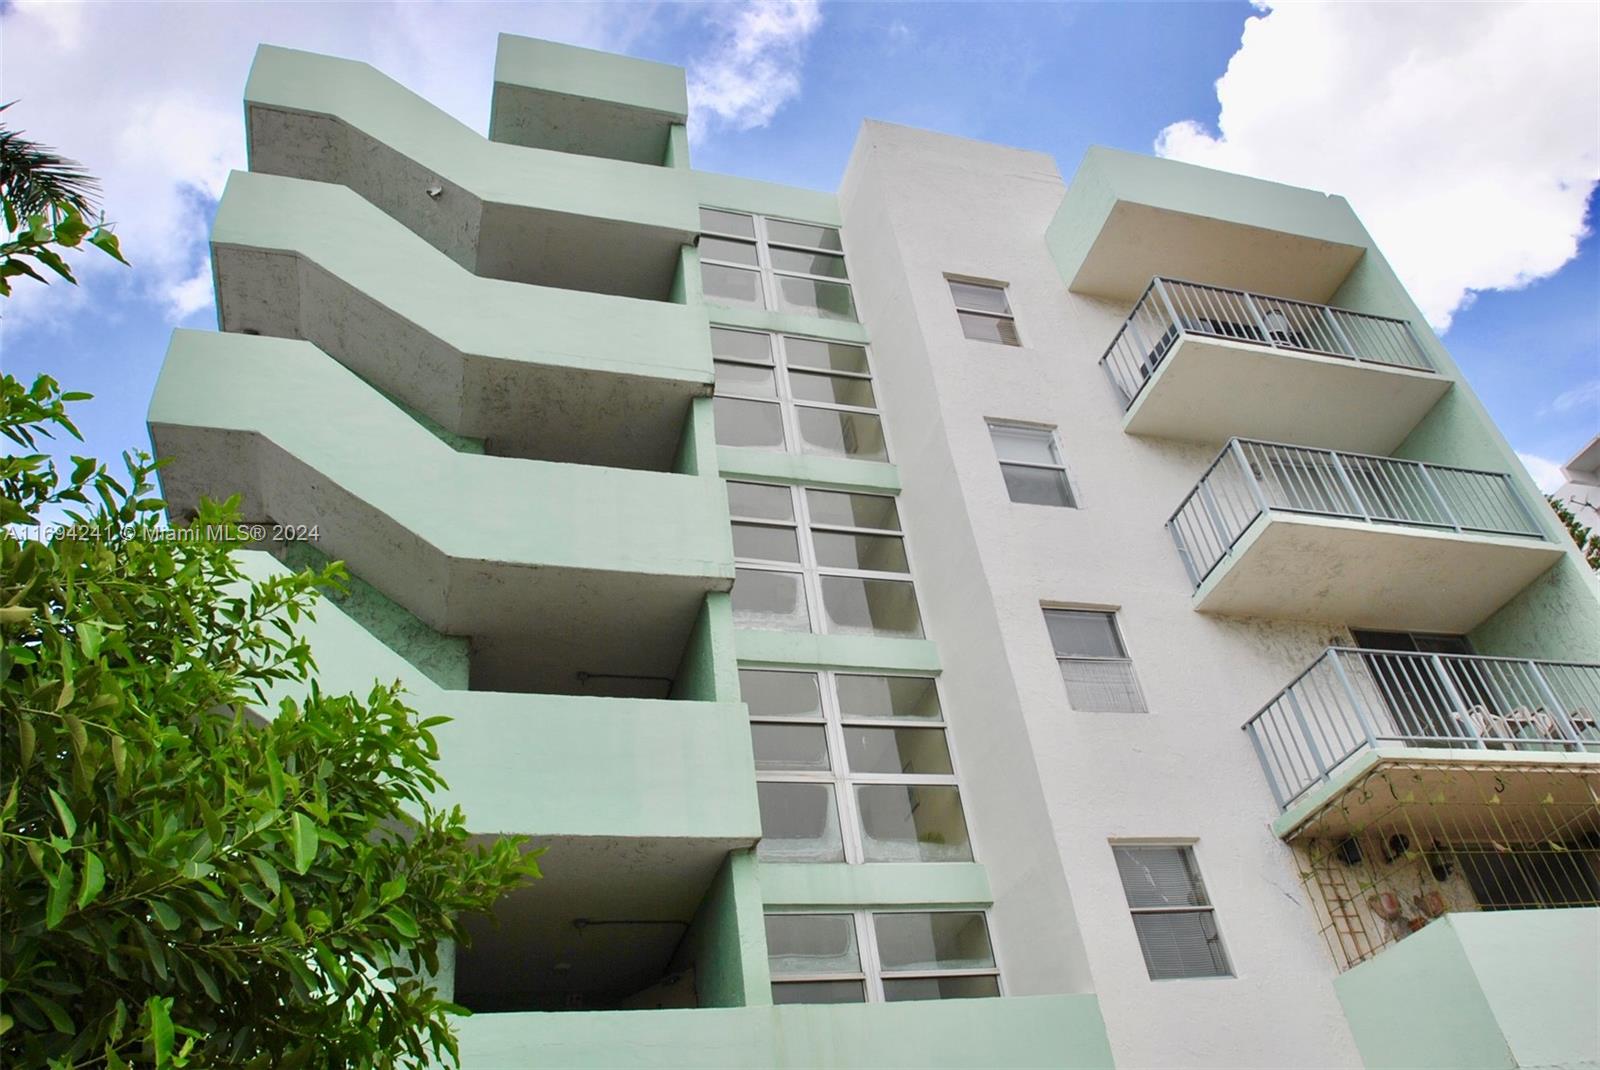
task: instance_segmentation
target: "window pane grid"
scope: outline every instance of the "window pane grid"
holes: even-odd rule
[[[889,456],[864,348],[844,343],[822,343],[794,336],[772,335],[715,327],[712,331],[719,418],[716,422],[717,444],[888,462]],[[858,353],[859,372],[815,362],[808,350],[821,347],[828,361],[840,361],[845,353]],[[745,403],[753,399],[777,409],[758,411]],[[795,360],[795,352],[803,353],[806,359]]]
[[[939,909],[919,911],[856,911],[846,914],[769,913],[766,917],[774,1002],[830,1003],[844,1001],[892,1002],[897,1000],[996,997],[1003,995],[1000,974],[989,939],[986,911],[976,909]],[[985,960],[981,968],[958,962],[945,966],[932,963],[897,969],[887,963],[906,952],[906,940],[941,959],[940,940],[947,944],[952,931],[969,943],[966,949]],[[815,957],[820,968],[830,954],[839,962],[836,969],[793,971],[797,958]],[[854,949],[847,949],[842,941],[844,918],[854,929]],[[859,961],[850,956],[858,948]]]
[[[713,303],[793,311],[826,319],[854,322],[858,319],[837,228],[825,225],[801,223],[752,214],[702,207],[700,253],[705,296]],[[758,276],[757,292],[752,292],[749,281],[727,273],[730,266],[738,266]],[[737,246],[751,246],[749,255]]]
[[[741,680],[756,746],[758,796],[763,784],[777,786],[766,796],[773,807],[784,801],[811,807],[810,815],[773,812],[763,820],[763,839],[757,856],[769,861],[824,861],[834,812],[843,835],[841,861],[972,861],[969,829],[960,798],[958,771],[944,724],[911,718],[867,724],[870,731],[923,732],[928,738],[910,749],[914,761],[942,770],[937,772],[857,771],[853,768],[851,726],[842,723],[837,674],[826,670],[742,669]],[[910,684],[900,695],[915,693],[919,684],[937,694],[933,677],[844,674],[848,685],[868,681],[884,684],[886,694],[895,692],[889,685]],[[803,762],[819,757],[814,738],[762,736],[761,729],[786,727],[825,732],[827,759],[801,768]],[[885,748],[881,737],[853,751],[860,762],[881,767],[887,754],[898,761],[898,739],[893,748]],[[822,717],[795,718],[793,708],[814,690],[822,703]],[[827,792],[825,796],[780,796],[784,792]],[[831,805],[830,820],[821,821],[816,808]],[[864,810],[859,791],[869,792]]]

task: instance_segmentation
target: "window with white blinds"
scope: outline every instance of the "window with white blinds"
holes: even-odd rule
[[[1012,346],[1021,346],[1020,338],[1004,285],[946,278],[964,336],[970,339]]]
[[[1217,928],[1214,908],[1210,903],[1191,847],[1182,845],[1112,845],[1115,859],[1148,973],[1152,980],[1233,976]]]
[[[1147,712],[1146,704],[1112,612],[1084,610],[1044,609],[1044,617],[1072,708],[1082,712],[1137,713]]]

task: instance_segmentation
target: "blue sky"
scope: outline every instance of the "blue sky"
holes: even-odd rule
[[[695,166],[823,189],[836,188],[862,118],[872,117],[1049,152],[1067,176],[1090,143],[1164,154],[1346,194],[1371,229],[1529,468],[1542,479],[1600,430],[1600,256],[1588,231],[1600,169],[1600,28],[1580,7],[1472,8],[1398,4],[1258,9],[1246,4],[878,4],[866,3],[523,5],[360,4],[87,5],[0,3],[0,97],[21,100],[7,117],[105,176],[107,204],[135,268],[86,262],[82,288],[19,289],[0,320],[0,363],[24,379],[41,371],[98,396],[79,411],[88,451],[104,457],[148,445],[142,418],[172,326],[212,326],[203,238],[227,169],[243,165],[241,92],[254,44],[264,41],[366,59],[481,131],[486,124],[495,35],[505,29],[686,65],[694,91]]]

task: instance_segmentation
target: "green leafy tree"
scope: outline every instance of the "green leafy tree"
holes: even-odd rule
[[[1581,523],[1567,503],[1553,496],[1546,496],[1551,506],[1579,548],[1591,569],[1600,571],[1600,535]]]
[[[365,697],[326,695],[316,686],[311,652],[295,628],[316,610],[320,588],[343,584],[342,565],[253,582],[233,555],[237,502],[206,503],[188,528],[155,527],[165,504],[153,492],[157,464],[144,454],[125,454],[121,479],[93,458],[72,456],[69,468],[40,449],[57,432],[80,438],[66,406],[81,399],[42,376],[29,387],[0,373],[0,573],[0,1065],[22,1067],[416,1067],[457,1058],[450,1017],[464,1011],[440,999],[429,983],[445,939],[465,940],[463,922],[539,871],[522,838],[472,839],[459,809],[439,809],[434,730],[445,718],[419,719],[395,685],[377,685]],[[60,223],[81,216],[88,179],[74,169],[14,167],[15,139],[6,140],[0,184],[8,223],[42,204],[53,230],[27,239],[41,263],[41,245],[84,237]],[[6,277],[20,254],[14,241],[4,246]],[[40,520],[64,513],[70,524],[44,529]]]
[[[116,235],[103,220],[93,225],[87,219],[96,217],[99,183],[79,165],[0,122],[0,201],[3,205],[4,240],[0,242],[0,296],[10,296],[12,277],[27,276],[46,283],[36,264],[71,282],[77,281],[58,249],[74,249],[88,243],[125,264]],[[11,104],[0,105],[0,113],[8,109]]]

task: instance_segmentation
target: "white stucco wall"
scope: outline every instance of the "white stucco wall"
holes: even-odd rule
[[[1137,439],[1120,431],[1121,414],[1097,362],[1128,309],[1068,294],[1047,251],[1044,237],[1065,185],[1048,156],[870,122],[862,130],[840,194],[846,249],[861,313],[872,337],[880,397],[903,478],[902,508],[929,635],[938,641],[978,854],[994,882],[996,938],[1011,992],[1040,992],[1083,979],[1053,960],[1080,940],[1119,1066],[1359,1066],[1359,1059],[1331,984],[1334,964],[1317,935],[1289,850],[1268,831],[1274,803],[1240,724],[1342,633],[1326,626],[1212,619],[1199,615],[1163,522],[1210,462],[1216,449]],[[1193,840],[1236,978],[1153,982],[1147,976],[1108,840]],[[1041,602],[1115,609],[1151,711],[1144,715],[1082,713],[1071,710],[1042,619]],[[1011,504],[1007,497],[984,418],[1054,424],[1082,507],[1069,510]],[[1005,282],[1025,347],[1012,348],[964,339],[945,282],[946,273]]]

